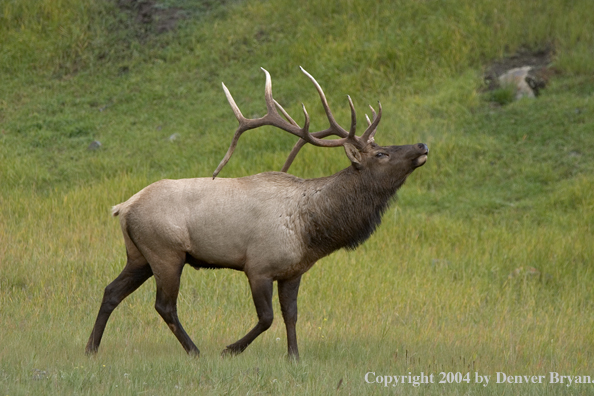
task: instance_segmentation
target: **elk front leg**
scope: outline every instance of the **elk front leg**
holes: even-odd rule
[[[289,359],[299,360],[299,356],[296,333],[297,311],[297,299],[301,276],[294,279],[286,281],[278,281],[278,286],[279,300],[284,321],[286,327],[288,350],[288,355]]]
[[[254,328],[246,335],[235,343],[228,345],[222,353],[222,356],[233,354],[238,354],[244,351],[258,336],[269,328],[273,321],[272,297],[273,283],[272,279],[266,278],[257,278],[253,279],[249,279],[253,299],[256,309],[258,317],[258,322]]]
[[[86,354],[91,355],[97,353],[106,324],[113,310],[130,294],[143,284],[149,278],[153,275],[152,271],[148,263],[139,261],[135,262],[129,257],[125,267],[118,277],[105,288],[104,294],[100,309],[95,323],[86,347]]]

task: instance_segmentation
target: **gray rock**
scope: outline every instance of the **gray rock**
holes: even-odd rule
[[[98,150],[102,145],[99,141],[95,140],[96,141],[91,142],[88,147],[87,149],[90,150],[95,151],[93,150]]]

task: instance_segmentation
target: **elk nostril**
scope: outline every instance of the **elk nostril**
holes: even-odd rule
[[[427,152],[427,154],[429,150],[426,144],[422,143],[417,144],[418,148],[422,150]]]

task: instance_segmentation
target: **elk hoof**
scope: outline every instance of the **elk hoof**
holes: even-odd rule
[[[92,345],[94,344],[90,341],[89,341],[85,349],[85,354],[90,357],[96,355],[98,350],[98,346]]]
[[[197,348],[195,349],[194,349],[187,351],[187,353],[190,357],[195,358],[199,358],[200,354],[200,352]]]
[[[89,357],[92,357],[96,355],[98,350],[96,349],[91,349],[87,348],[85,351],[85,355]]]
[[[224,358],[234,356],[239,354],[244,351],[242,350],[244,349],[240,349],[228,347],[221,352],[221,357]]]
[[[288,354],[287,358],[290,363],[299,363],[299,361],[300,359],[298,354],[294,354],[290,353],[291,354]]]
[[[230,349],[226,348],[221,353],[221,358],[226,358],[237,354],[237,353]]]

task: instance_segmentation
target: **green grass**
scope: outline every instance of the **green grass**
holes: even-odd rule
[[[493,384],[497,371],[512,375],[587,375],[594,376],[594,272],[594,159],[594,79],[590,70],[594,60],[594,5],[589,1],[518,1],[383,2],[343,1],[321,2],[257,1],[195,4],[174,32],[158,35],[110,2],[26,0],[0,2],[0,395],[125,394],[435,394],[526,395],[591,394],[593,385],[529,384]],[[118,222],[109,215],[109,209],[156,179],[210,176],[228,147],[236,123],[219,84],[224,80],[246,116],[261,115],[264,110],[262,65],[272,74],[275,97],[301,122],[300,102],[306,103],[314,130],[327,125],[315,91],[296,66],[302,65],[322,83],[338,121],[348,125],[347,93],[362,114],[367,103],[383,102],[384,116],[377,139],[380,144],[427,143],[431,149],[427,164],[412,174],[373,237],[355,252],[340,251],[321,261],[304,276],[300,292],[298,332],[301,363],[286,362],[286,338],[276,295],[274,325],[240,356],[221,360],[219,351],[242,336],[257,321],[245,275],[231,271],[184,271],[179,305],[179,318],[202,352],[200,359],[189,358],[154,309],[154,281],[148,281],[112,314],[98,356],[88,359],[83,352],[105,287],[122,269],[126,258]],[[523,47],[535,49],[554,45],[556,74],[539,98],[494,106],[488,94],[481,94],[481,71],[490,61]],[[271,128],[246,134],[220,177],[236,177],[280,168],[296,139]],[[437,380],[441,371],[492,375],[488,387],[472,383],[387,387],[364,382],[366,372],[387,375],[434,373]],[[349,165],[342,151],[305,147],[290,172],[303,177],[325,176]],[[159,2],[162,7],[183,7],[183,1]],[[99,150],[86,149],[94,139],[103,143]]]

